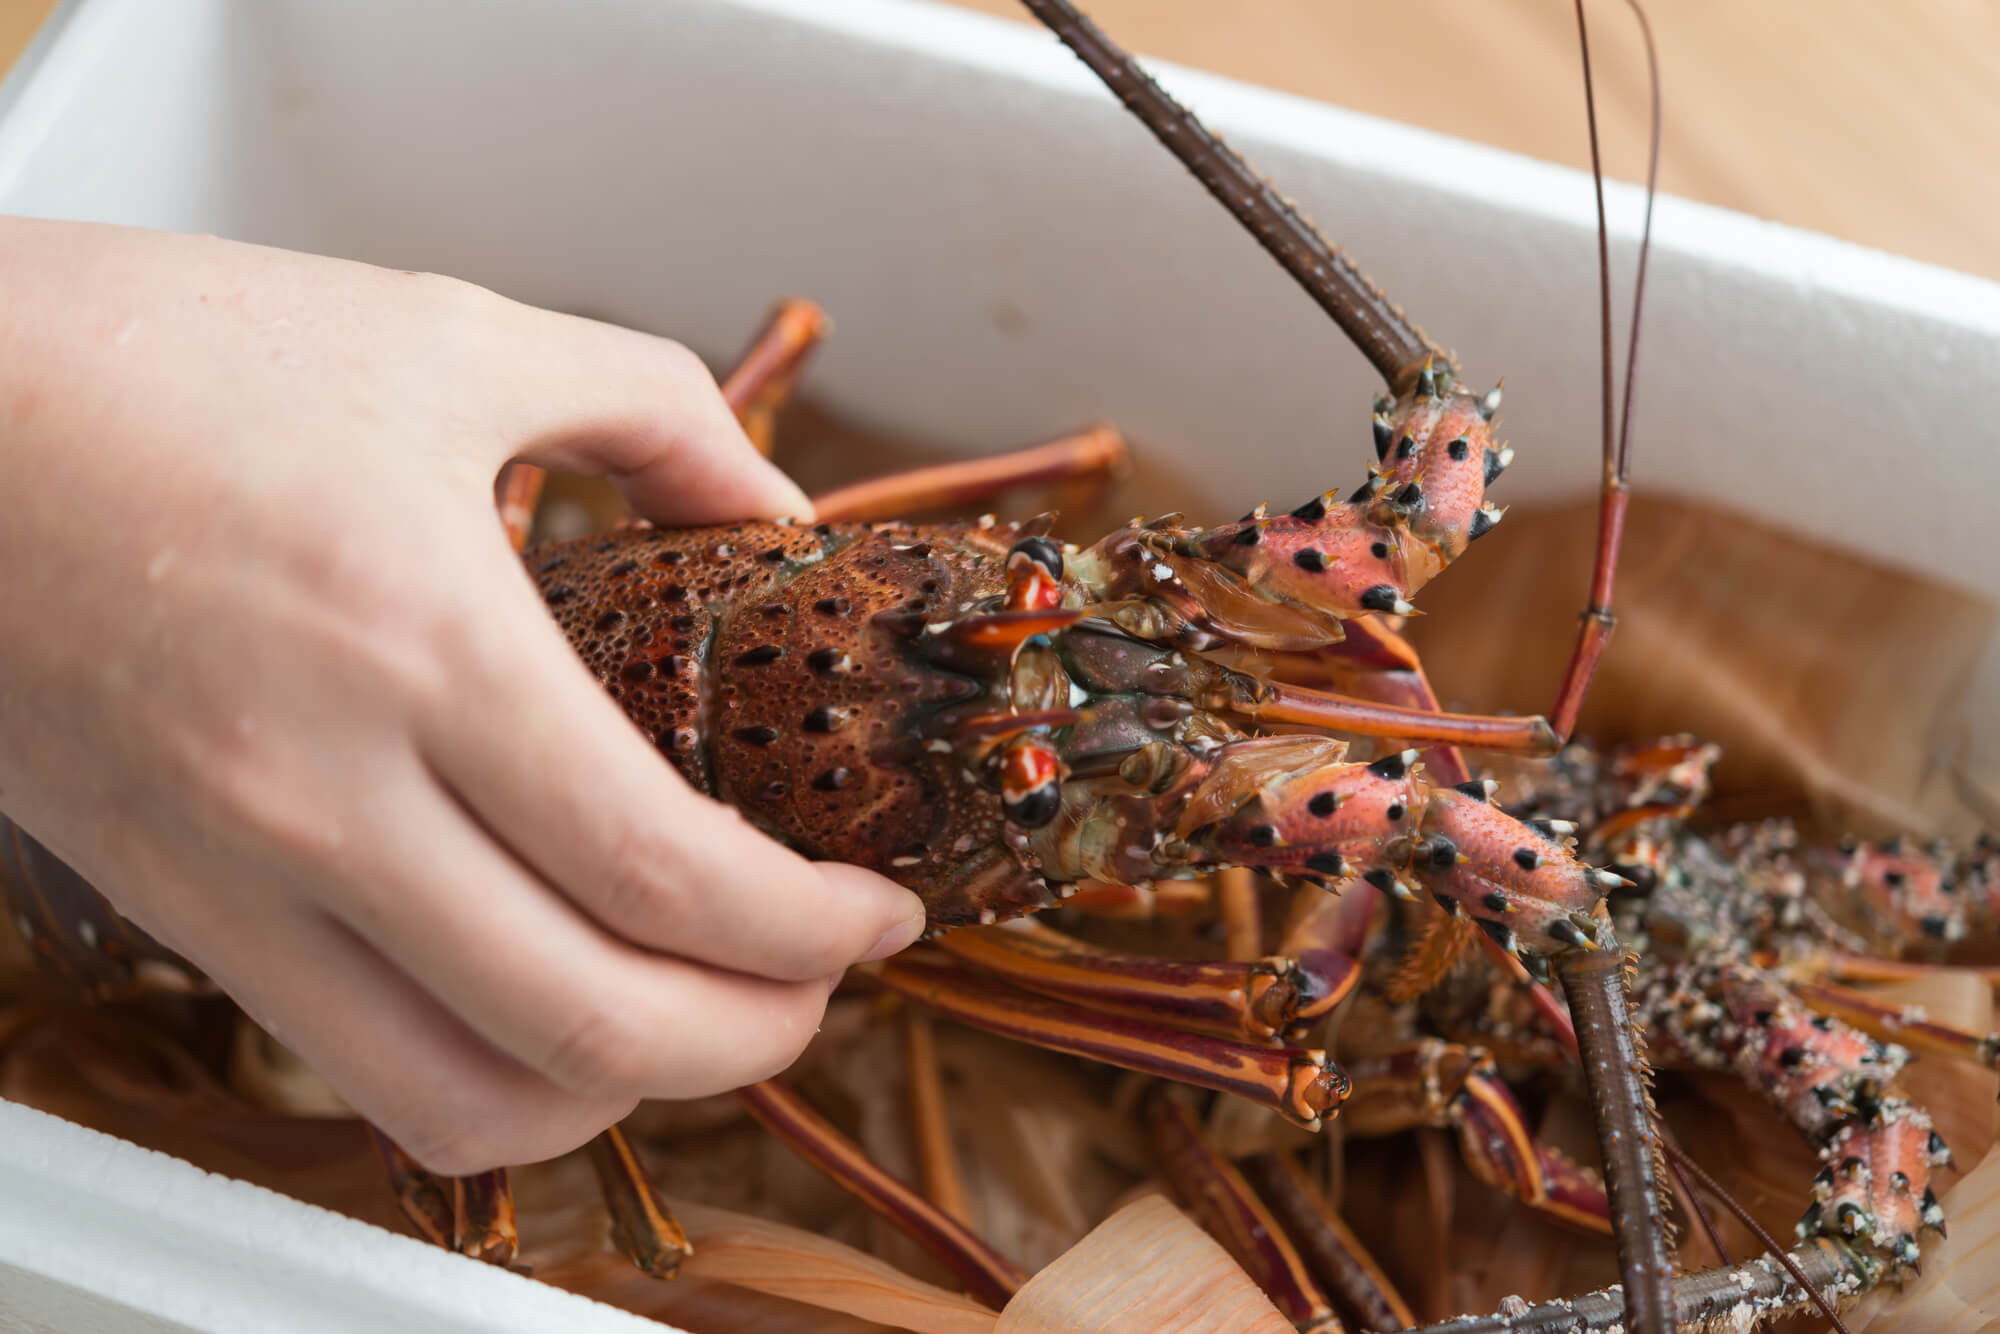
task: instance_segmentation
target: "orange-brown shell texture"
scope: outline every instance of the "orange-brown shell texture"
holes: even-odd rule
[[[1006,709],[1005,659],[950,671],[929,631],[1002,594],[1006,553],[1021,534],[1009,525],[749,525],[693,530],[634,530],[535,549],[527,564],[567,637],[628,715],[693,785],[736,806],[756,825],[808,856],[868,865],[921,892],[936,923],[975,920],[988,909],[1003,917],[1046,903],[1050,891],[1007,845],[998,795],[958,748],[940,739],[944,718]]]

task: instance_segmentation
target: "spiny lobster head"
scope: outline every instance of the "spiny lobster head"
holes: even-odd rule
[[[1414,595],[1473,541],[1494,527],[1504,512],[1487,501],[1486,490],[1512,460],[1512,449],[1494,442],[1492,416],[1499,403],[1499,390],[1478,397],[1427,372],[1402,399],[1378,398],[1372,423],[1377,458],[1364,485],[1343,500],[1334,491],[1313,497],[1289,512],[1274,515],[1262,505],[1236,522],[1202,530],[1173,532],[1173,541],[1155,541],[1154,550],[1186,583],[1207,585],[1213,597],[1248,594],[1283,606],[1340,620],[1370,613],[1409,615]],[[1203,577],[1194,564],[1213,566],[1231,578]]]

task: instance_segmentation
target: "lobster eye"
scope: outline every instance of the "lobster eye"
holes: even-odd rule
[[[1023,829],[1038,828],[1049,823],[1061,807],[1059,784],[1048,782],[1034,787],[1017,798],[1003,799],[1003,812],[1010,823]]]
[[[1001,792],[1003,813],[1016,827],[1027,829],[1038,828],[1049,823],[1061,809],[1061,766],[1054,746],[1045,735],[1027,735],[1010,743],[1000,759]]]
[[[1064,558],[1061,546],[1047,537],[1037,536],[1020,540],[1009,552],[1008,565],[1012,566],[1017,558],[1024,558],[1041,568],[1051,579],[1062,580],[1064,573]]]

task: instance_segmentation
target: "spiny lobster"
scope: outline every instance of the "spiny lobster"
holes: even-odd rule
[[[1080,550],[1052,541],[1045,524],[879,522],[877,515],[974,500],[1017,482],[1104,471],[1119,448],[1095,432],[973,469],[935,469],[823,497],[819,523],[663,531],[639,527],[532,551],[528,564],[553,612],[592,669],[682,775],[803,852],[874,866],[921,893],[936,931],[934,946],[873,969],[873,981],[965,1023],[1258,1101],[1311,1128],[1350,1097],[1350,1079],[1319,1050],[1293,1044],[1357,984],[1351,942],[1331,927],[1271,960],[1181,963],[1121,956],[1044,932],[947,932],[1051,908],[1088,881],[1130,887],[1242,868],[1328,889],[1360,881],[1399,898],[1426,895],[1463,921],[1515,976],[1552,962],[1571,1004],[1588,1076],[1598,1087],[1610,1202],[1588,1178],[1528,1145],[1502,1088],[1473,1062],[1458,1081],[1486,1101],[1465,1140],[1490,1177],[1547,1206],[1617,1220],[1629,1327],[1658,1331],[1727,1283],[1706,1275],[1671,1284],[1654,1186],[1656,1145],[1623,985],[1623,955],[1602,906],[1624,877],[1580,861],[1569,824],[1508,814],[1454,748],[1548,754],[1567,734],[1611,629],[1610,594],[1626,494],[1624,451],[1608,452],[1597,569],[1578,647],[1547,719],[1444,714],[1390,619],[1502,515],[1485,497],[1512,457],[1492,433],[1500,392],[1472,393],[1448,358],[1284,201],[1064,0],[1026,0],[1346,329],[1389,383],[1371,416],[1376,461],[1360,489],[1206,528],[1173,516],[1134,524]],[[189,974],[15,831],[9,893],[25,934],[102,990]],[[979,1295],[1003,1299],[1020,1277],[1002,1256],[869,1164],[780,1084],[744,1091],[756,1115],[918,1235]],[[429,1236],[497,1261],[513,1251],[504,1174],[441,1183],[383,1144],[408,1213]],[[630,1147],[614,1128],[592,1146],[623,1244],[645,1268],[670,1273],[684,1247]],[[809,310],[785,309],[724,388],[745,420],[761,432],[817,333]],[[1814,1249],[1793,1278],[1768,1269],[1746,1277],[1774,1310],[1801,1305],[1805,1286],[1872,1281],[1881,1268],[1860,1237]],[[1162,1145],[1221,1173],[1169,1100],[1154,1115]],[[502,513],[523,537],[538,478],[517,468],[501,482]],[[1362,763],[1324,731],[1384,741],[1381,755]],[[1268,1165],[1259,1186],[1278,1209],[1288,1195],[1282,1166]],[[1377,1071],[1386,1090],[1429,1077],[1389,1064]],[[1294,683],[1330,673],[1346,695]],[[1310,1298],[1298,1298],[1300,1324],[1318,1323]]]
[[[1844,1294],[1918,1267],[1923,1235],[1946,1228],[1933,1179],[1954,1164],[1949,1146],[1897,1082],[1915,1052],[1936,1055],[1992,1070],[2000,1060],[2000,1034],[1965,1031],[1854,990],[1843,983],[1907,976],[1946,965],[1902,962],[1900,955],[1937,956],[1942,944],[1991,927],[1985,915],[1996,871],[1994,843],[1985,836],[1961,855],[1942,843],[1916,847],[1901,840],[1805,848],[1788,820],[1699,828],[1718,747],[1681,735],[1603,752],[1572,744],[1551,760],[1507,766],[1512,811],[1524,819],[1573,821],[1583,847],[1619,871],[1634,888],[1612,898],[1620,938],[1634,943],[1636,1012],[1662,1068],[1730,1073],[1764,1095],[1817,1152],[1823,1165],[1796,1231],[1795,1263]],[[1482,987],[1469,979],[1423,997],[1420,1027],[1508,1054],[1516,1066],[1547,1065],[1551,1045],[1500,1022]],[[1601,1329],[1621,1318],[1614,1300],[1599,1295],[1517,1311],[1503,1326],[1514,1330]],[[1685,1297],[1714,1296],[1739,1325],[1766,1317],[1771,1285],[1749,1280],[1770,1261],[1739,1267],[1732,1286],[1713,1275],[1686,1281]],[[1826,1268],[1836,1252],[1845,1258],[1839,1271]]]

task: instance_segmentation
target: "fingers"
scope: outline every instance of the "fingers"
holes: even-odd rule
[[[345,927],[317,912],[266,897],[235,906],[227,922],[205,923],[192,937],[209,946],[204,966],[252,1016],[337,1087],[352,1106],[430,1170],[455,1175],[546,1159],[574,1149],[631,1111],[633,1096],[584,1096],[565,1090],[494,1049]],[[249,948],[216,950],[220,942],[234,940]]]
[[[759,976],[794,981],[827,977],[860,960],[883,956],[913,941],[924,925],[922,903],[905,888],[858,868],[809,863],[750,827],[735,810],[694,791],[628,721],[550,624],[525,581],[489,598],[452,707],[423,720],[421,744],[439,775],[502,843],[603,926],[636,944]],[[519,616],[499,603],[519,600]]]
[[[778,983],[636,948],[604,930],[509,856],[421,772],[383,782],[361,800],[374,838],[342,861],[339,878],[311,887],[319,901],[497,1048],[567,1089],[593,1097],[695,1097],[721,1092],[773,1075],[792,1063],[817,1030],[834,977]]]
[[[687,525],[784,516],[810,517],[811,502],[782,472],[756,452],[729,409],[709,369],[681,344],[594,321],[516,306],[518,317],[533,322],[538,358],[507,391],[516,415],[502,434],[517,457],[551,468],[612,476],[641,515],[661,523]]]

